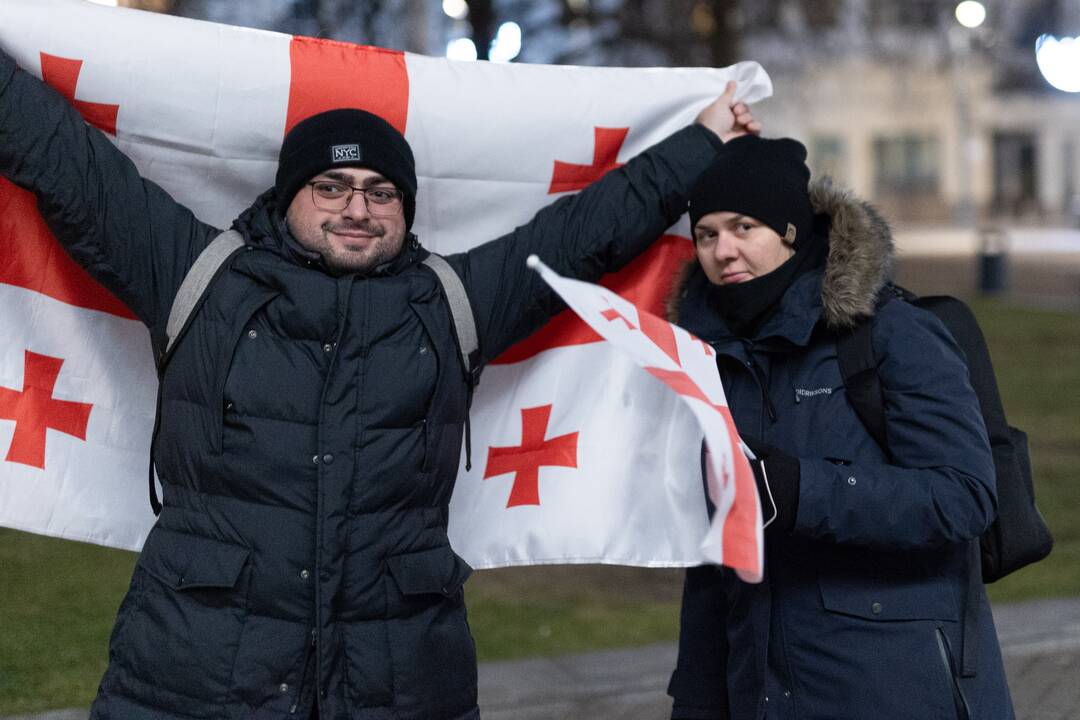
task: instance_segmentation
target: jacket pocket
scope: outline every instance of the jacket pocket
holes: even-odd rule
[[[213,588],[233,589],[251,552],[248,548],[158,527],[150,534],[138,559],[138,566],[166,585],[177,591]]]
[[[935,628],[935,636],[942,666],[942,670],[945,675],[946,681],[952,693],[956,716],[960,720],[970,720],[970,710],[960,684],[956,661],[951,649],[951,645],[942,628]]]
[[[125,624],[122,642],[116,643],[113,659],[120,665],[113,674],[119,693],[149,704],[165,696],[184,697],[193,716],[210,717],[215,704],[223,703],[233,688],[233,669],[248,610],[243,575],[251,552],[248,548],[158,527],[151,532],[137,563],[136,573],[142,576],[143,591]]]
[[[441,434],[441,420],[443,413],[433,405],[438,394],[436,390],[442,378],[442,359],[439,354],[439,347],[456,347],[452,341],[448,344],[445,339],[437,340],[436,326],[431,317],[432,311],[430,304],[413,301],[410,304],[423,329],[421,344],[417,352],[410,362],[413,367],[405,369],[406,373],[410,371],[420,380],[420,386],[428,388],[423,403],[423,419],[419,421],[422,426],[424,454],[421,472],[430,473],[436,468],[438,442]]]
[[[407,596],[415,596],[435,594],[449,598],[456,595],[472,572],[472,568],[446,544],[432,549],[388,557],[386,562],[389,572],[402,595]]]
[[[959,618],[956,596],[948,585],[931,579],[920,583],[891,584],[887,578],[837,578],[821,577],[819,583],[823,606],[828,611],[874,621],[923,620],[955,621]]]
[[[452,717],[476,705],[476,662],[475,647],[468,627],[462,587],[472,570],[447,544],[432,549],[394,556],[387,559],[389,581],[387,630],[396,706],[414,706],[401,711],[401,717]]]
[[[280,295],[279,291],[264,287],[258,287],[244,298],[244,302],[237,308],[233,317],[236,324],[232,327],[229,337],[233,338],[223,346],[223,352],[215,367],[220,368],[214,387],[215,426],[212,430],[211,440],[213,452],[220,454],[223,448],[224,418],[230,401],[226,396],[226,387],[229,376],[232,370],[237,352],[243,340],[255,341],[260,335],[254,325],[253,319],[260,310]]]

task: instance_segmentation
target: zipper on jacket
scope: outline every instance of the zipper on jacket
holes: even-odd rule
[[[952,691],[952,695],[956,716],[960,720],[970,720],[970,710],[960,685],[958,676],[948,640],[941,628],[935,628],[935,634],[947,682]]]
[[[324,465],[320,463],[316,470],[316,514],[315,571],[314,575],[315,587],[315,626],[312,632],[312,645],[315,658],[315,684],[313,705],[321,710],[321,705],[324,695],[322,657],[317,641],[318,632],[323,626],[323,565],[322,550],[324,542],[324,495],[321,481]],[[325,395],[336,366],[336,358],[342,348],[342,339],[348,319],[352,287],[356,276],[348,275],[343,289],[340,283],[337,288],[338,319],[333,350],[330,363],[320,396],[319,423],[319,431],[316,438],[316,458],[323,450],[321,429],[324,423],[323,410],[325,406]]]
[[[768,393],[767,378],[764,372],[754,356],[754,345],[752,341],[748,340],[743,340],[744,349],[748,358],[745,364],[754,378],[759,388],[764,409],[768,416],[770,422],[774,422],[778,419],[775,407]],[[762,428],[762,435],[764,435],[764,428]]]
[[[289,710],[290,715],[295,715],[300,710],[310,711],[310,706],[314,706],[315,701],[312,693],[308,690],[307,683],[310,667],[314,660],[314,656],[316,645],[316,634],[314,628],[311,633],[311,642],[307,644],[300,678],[297,684],[297,690],[293,698],[293,702]],[[305,695],[312,698],[312,703],[305,703]]]

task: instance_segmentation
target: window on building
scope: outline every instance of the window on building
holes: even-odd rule
[[[811,29],[820,30],[825,30],[837,27],[840,22],[841,12],[844,4],[843,0],[804,0],[802,5],[806,26]]]
[[[937,27],[943,11],[943,3],[938,0],[873,0],[870,4],[870,18],[871,26],[875,29],[929,29]]]
[[[905,134],[897,136],[875,138],[874,143],[875,185],[877,194],[906,195],[920,195],[939,192],[939,167],[940,155],[938,138],[932,134]]]
[[[994,186],[993,209],[995,213],[1019,216],[1038,211],[1038,172],[1035,134],[1025,132],[994,132],[993,139]]]
[[[826,135],[816,135],[811,138],[810,147],[810,165],[814,177],[828,176],[843,184],[848,184],[847,157],[846,144],[842,137]]]
[[[769,31],[779,30],[781,26],[783,0],[757,0],[759,1],[748,5],[743,11],[747,13],[748,25],[753,29]]]

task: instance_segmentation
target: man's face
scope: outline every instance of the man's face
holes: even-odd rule
[[[794,254],[794,250],[774,230],[755,219],[738,213],[725,211],[711,213],[700,218],[694,229],[694,242],[696,255],[707,277],[712,284],[723,285],[744,282],[767,274],[776,269]]]
[[[356,191],[348,204],[343,210],[325,210],[316,205],[311,185],[304,185],[291,201],[286,213],[287,224],[294,237],[306,249],[320,254],[327,267],[334,273],[366,272],[396,257],[402,247],[406,233],[406,227],[402,202],[394,203],[390,209],[371,204],[379,214],[374,216],[368,209],[363,193]],[[335,168],[316,175],[311,181],[327,181],[365,189],[380,187],[395,189],[394,184],[378,173],[365,168]]]

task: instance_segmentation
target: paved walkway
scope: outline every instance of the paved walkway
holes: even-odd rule
[[[640,648],[550,658],[481,664],[480,671],[480,702],[484,720],[661,720],[669,716],[670,702],[664,692],[675,658],[675,648],[671,643]],[[1018,720],[1074,720],[1080,717],[1080,598],[1030,602],[996,607],[994,612]],[[7,720],[86,720],[86,710],[66,710]]]
[[[1080,252],[1062,253],[1033,253],[1009,256],[1006,267],[1006,290],[1001,296],[1011,302],[1049,309],[1076,311],[1080,309]],[[896,262],[895,279],[897,283],[921,295],[950,294],[965,298],[976,296],[979,283],[979,263],[976,257],[968,255],[901,255]]]
[[[664,691],[675,659],[675,647],[669,644],[642,648],[556,658],[487,664],[481,667],[481,705],[485,720],[656,720],[668,717],[671,704]],[[1074,720],[1080,717],[1080,599],[1029,602],[996,607],[994,612],[1017,716],[1021,720]]]

